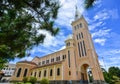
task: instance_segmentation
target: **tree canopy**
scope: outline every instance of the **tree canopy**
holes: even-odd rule
[[[4,63],[14,59],[16,57],[14,56],[21,58],[25,56],[26,54],[26,50],[27,50],[31,49],[34,45],[38,45],[44,41],[45,35],[44,35],[38,32],[41,30],[46,30],[51,33],[51,35],[55,36],[58,33],[59,29],[60,28],[54,28],[54,22],[57,17],[58,10],[60,7],[58,0],[21,0],[0,0],[0,65],[4,64]]]
[[[103,71],[104,77],[106,82],[110,84],[114,84],[119,81],[120,83],[120,68],[112,66],[113,67],[109,67],[108,72],[104,69]]]
[[[113,67],[115,66],[111,67],[110,67],[108,71],[109,73],[112,77],[115,76],[119,77],[120,79],[120,69],[117,67]]]
[[[96,0],[85,0],[84,3],[85,8],[87,9],[91,8]]]
[[[51,33],[51,35],[55,36],[58,33],[59,29],[54,27],[54,22],[57,17],[58,11],[60,7],[59,1],[57,0],[0,0],[0,68],[2,68],[3,64],[10,61],[15,59],[15,57],[21,58],[27,55],[26,51],[32,49],[33,46],[43,43],[45,36],[45,35],[38,32],[41,30],[45,30]],[[85,0],[85,7],[88,8],[93,4],[94,0]]]

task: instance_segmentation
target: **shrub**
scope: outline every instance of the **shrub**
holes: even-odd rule
[[[49,80],[45,78],[43,78],[40,82],[40,84],[49,84]]]
[[[34,77],[30,77],[29,82],[33,84],[35,84],[37,80],[38,79]]]
[[[23,80],[24,83],[28,82],[28,77],[24,77]]]

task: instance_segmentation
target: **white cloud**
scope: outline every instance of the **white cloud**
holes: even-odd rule
[[[97,13],[96,14],[94,17],[94,21],[98,20],[101,21],[108,19],[118,19],[119,18],[119,14],[117,9],[112,9],[110,10],[104,9],[102,10]]]
[[[101,46],[105,46],[104,45],[106,41],[106,39],[102,38],[98,38],[94,40],[94,42],[100,44]]]
[[[105,65],[102,59],[100,59],[99,62],[102,67],[106,66]]]
[[[74,21],[75,11],[76,2],[77,3],[78,3],[77,6],[80,6],[77,8],[79,8],[81,13],[83,13],[84,9],[83,8],[83,0],[80,0],[77,2],[77,0],[76,1],[68,0],[60,0],[61,6],[60,10],[59,8],[58,17],[56,21],[55,21],[57,25],[64,26],[65,26],[66,30],[70,30],[72,29],[71,26],[71,22]],[[55,51],[55,49],[53,49],[55,47],[62,46],[66,43],[64,43],[66,37],[63,32],[63,31],[59,33],[60,34],[55,37],[51,36],[49,32],[42,30],[41,30],[38,32],[46,35],[46,37],[43,44],[41,46],[45,48],[46,50],[39,48],[34,48],[31,52],[31,53],[40,52],[45,53],[49,53],[52,48],[52,52],[53,51]]]
[[[110,31],[112,30],[110,29],[100,29],[99,31],[92,33],[92,37],[99,37],[108,36]]]
[[[108,53],[113,54],[120,54],[120,49],[114,49],[116,50],[112,50]]]
[[[57,36],[50,36],[52,35],[48,32],[44,30],[40,30],[39,33],[46,35],[46,37],[43,44],[41,45],[45,47],[49,47],[53,46],[54,47],[58,45],[63,45],[64,43],[65,38],[66,38],[64,34],[64,32],[60,32]]]
[[[101,20],[99,21],[105,20],[109,18],[110,18],[110,16],[107,10],[105,9],[101,11],[99,11],[94,17],[95,22],[97,20]]]
[[[39,57],[40,56],[42,55],[38,53],[42,53],[43,55],[43,52],[45,56],[46,54],[54,52],[58,50],[61,46],[65,45],[65,42],[64,42],[66,38],[66,36],[65,36],[63,31],[60,31],[58,35],[56,36],[50,36],[52,35],[48,32],[44,30],[40,30],[39,33],[39,34],[43,34],[46,35],[46,38],[44,39],[44,43],[42,44],[39,45],[41,46],[35,47],[30,51],[31,55],[33,55],[37,53]]]
[[[59,10],[58,17],[56,21],[56,23],[62,26],[66,26],[70,27],[70,23],[72,23],[70,21],[74,19],[75,3],[76,2],[69,0],[60,0],[62,6],[61,7]],[[71,13],[72,12],[74,13]]]
[[[102,21],[96,23],[92,23],[90,26],[89,24],[89,30],[93,30],[98,27],[104,25],[104,22],[100,22]]]
[[[120,63],[119,65],[120,59],[120,55],[119,57],[120,53],[120,49],[108,49],[102,50],[103,49],[99,50],[99,58],[100,56],[99,60],[100,64],[105,68],[107,69],[112,66],[115,66],[120,67]]]
[[[15,58],[15,60],[13,61],[8,62],[14,64],[15,64],[20,61],[26,61],[24,60],[29,61],[30,61],[34,58],[30,56],[28,58],[27,56],[20,59],[21,58]]]
[[[62,26],[67,26],[68,30],[70,30],[72,29],[68,27],[71,27],[71,22],[74,21],[75,11],[75,9],[76,3],[80,3],[76,5],[79,6],[80,11],[81,15],[84,11],[83,4],[83,0],[78,0],[80,1],[75,0],[77,1],[71,0],[60,0],[62,6],[61,7],[59,10],[58,17],[56,21],[56,23]]]
[[[118,9],[111,9],[113,10],[109,10],[108,12],[112,18],[113,19],[118,19],[119,17]]]
[[[114,57],[108,58],[109,62],[105,62],[107,67],[115,66],[120,67],[119,63],[120,61],[120,56],[118,54],[117,57]]]
[[[34,58],[30,56],[29,57],[25,57],[19,60],[21,61],[28,60],[26,61],[30,61]]]
[[[100,8],[102,6],[102,2],[101,4],[102,0],[96,0],[94,3],[95,6],[96,4],[97,8]]]

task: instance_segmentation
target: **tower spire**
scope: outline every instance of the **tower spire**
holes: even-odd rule
[[[76,6],[75,9],[76,7],[75,14],[75,20],[79,19],[81,16],[81,15],[78,9],[77,4]]]

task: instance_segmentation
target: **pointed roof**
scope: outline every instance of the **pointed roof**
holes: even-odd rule
[[[25,63],[34,65],[38,65],[36,63],[29,61],[25,61],[27,60],[23,61],[16,62],[18,63]]]
[[[75,16],[75,20],[79,19],[81,17],[81,13],[79,11],[77,5],[76,7]]]

